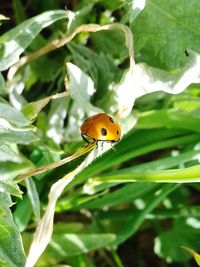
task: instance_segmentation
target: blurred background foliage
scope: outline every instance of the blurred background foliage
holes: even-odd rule
[[[174,77],[184,69],[192,52],[200,53],[199,23],[200,0],[168,0],[130,1],[119,0],[109,1],[101,0],[59,1],[47,0],[15,0],[11,1],[1,0],[0,7],[1,34],[0,45],[0,130],[0,267],[24,266],[25,258],[24,248],[27,253],[37,223],[46,208],[50,188],[52,184],[79,165],[84,160],[83,156],[63,166],[16,183],[15,177],[35,167],[39,167],[72,154],[84,143],[81,138],[79,128],[84,119],[99,109],[115,115],[118,109],[114,84],[119,84],[129,67],[129,60],[123,34],[119,31],[81,32],[69,43],[22,66],[10,81],[8,76],[10,67],[19,60],[19,56],[31,54],[56,39],[61,39],[82,24],[93,23],[101,25],[118,22],[129,26],[133,33],[135,58],[136,63],[144,63],[154,75],[147,84],[149,93],[137,92],[133,108],[128,117],[121,120],[125,134],[114,150],[110,150],[81,172],[66,189],[56,205],[54,231],[51,242],[37,263],[37,267],[57,266],[92,267],[123,266],[132,267],[155,266],[188,267],[197,265],[190,255],[180,248],[184,246],[200,251],[200,212],[199,201],[200,187],[198,183],[191,183],[200,178],[199,158],[200,154],[200,86],[197,77],[187,76],[187,87],[184,83],[180,94],[169,94],[162,91],[165,80],[159,84],[160,90],[153,90],[153,86],[161,76],[160,72]],[[200,78],[198,55],[188,68]],[[67,88],[66,96],[55,99],[46,99],[46,97],[64,92]],[[138,83],[143,82],[143,73],[138,78]],[[81,84],[78,77],[82,77]]]

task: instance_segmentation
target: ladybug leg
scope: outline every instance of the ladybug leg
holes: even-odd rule
[[[91,142],[91,144],[96,143],[97,145],[97,139],[96,141],[93,137],[93,142]]]
[[[114,151],[116,151],[115,147],[114,146],[114,142],[111,142],[111,146]]]
[[[100,141],[101,143],[101,149],[103,149],[103,142],[98,140],[96,141],[95,139],[96,143],[97,149]]]
[[[85,137],[82,133],[81,135],[83,139],[86,143],[90,144],[90,143]]]
[[[94,141],[95,143],[96,141],[96,148],[98,148],[98,143],[99,145],[98,140],[93,139]]]
[[[88,147],[90,143],[84,136],[85,135],[81,134],[82,137],[85,142],[88,143],[83,147]]]
[[[101,148],[103,151],[103,142],[101,142]]]

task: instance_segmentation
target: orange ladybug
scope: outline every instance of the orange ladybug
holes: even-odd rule
[[[105,113],[100,113],[90,117],[84,121],[80,128],[81,130],[81,135],[84,140],[88,143],[90,143],[100,141],[112,142],[113,143],[120,141],[121,135],[121,129],[118,123],[109,115]],[[92,142],[90,141],[93,140]]]

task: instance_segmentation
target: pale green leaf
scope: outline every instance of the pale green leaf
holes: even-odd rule
[[[22,158],[16,153],[17,152],[13,150],[8,144],[1,142],[0,143],[0,162],[2,162],[9,161],[18,163],[22,162]]]
[[[0,14],[0,21],[3,20],[9,20],[9,17],[4,16],[6,15]]]
[[[67,127],[67,129],[64,128],[64,124],[69,106],[70,102],[70,98],[66,97],[58,99],[57,99],[52,102],[51,104],[50,111],[48,115],[48,119],[47,132],[48,137],[52,138],[56,144],[60,144],[63,139],[63,137],[66,132],[66,131],[71,130],[71,127]],[[69,118],[70,121],[71,117],[71,115]]]
[[[51,241],[49,247],[48,245],[47,251],[51,254],[55,255],[55,257],[63,258],[80,254],[87,253],[93,250],[98,249],[107,245],[112,241],[115,240],[116,235],[110,233],[106,234],[70,234],[66,233],[64,234],[62,233],[61,235],[57,234],[53,235],[52,241]]]
[[[24,115],[25,117],[31,121],[35,119],[38,115],[41,110],[48,104],[51,99],[51,97],[46,97],[46,98],[33,102],[26,104],[21,110],[21,111]]]
[[[19,188],[17,184],[14,182],[12,181],[14,180],[8,180],[4,181],[0,180],[0,191],[2,192],[9,193],[11,195],[16,196],[20,198],[22,197],[22,192]]]
[[[10,105],[9,104],[1,103],[0,104],[0,119],[2,122],[3,124],[4,120],[15,126],[22,127],[29,125],[30,123],[23,115],[22,113]],[[1,126],[1,121],[0,124]]]
[[[5,91],[5,81],[3,76],[0,72],[0,94],[3,94]]]
[[[39,141],[39,137],[38,137],[30,131],[15,131],[8,129],[1,129],[0,127],[0,140],[4,140],[6,142],[21,144],[30,144]]]
[[[7,179],[11,179],[9,178],[14,177],[27,171],[34,168],[34,166],[32,162],[26,159],[20,162],[22,163],[17,163],[6,161],[8,162],[0,162],[0,181],[6,180]]]
[[[124,74],[120,83],[114,85],[114,91],[116,91],[116,100],[119,107],[119,111],[123,116],[127,116],[131,111],[133,106],[136,99],[143,95],[158,91],[161,91],[172,94],[178,94],[182,92],[191,84],[200,82],[200,71],[199,67],[200,63],[200,55],[194,52],[190,51],[190,54],[187,60],[186,64],[182,69],[177,72],[173,74],[167,71],[151,67],[144,63],[140,63],[135,65],[133,71],[129,70]]]
[[[69,81],[70,93],[72,98],[78,105],[80,107],[88,114],[95,113],[99,113],[103,110],[94,106],[90,103],[90,98],[94,93],[96,91],[94,87],[94,84],[91,78],[75,65],[71,63],[67,63],[67,69],[69,77]]]
[[[194,116],[195,115],[191,112],[183,111],[184,110],[170,109],[163,109],[161,110],[153,110],[142,113],[141,112],[141,116],[138,118],[137,127],[138,129],[145,128],[159,128],[163,127],[170,128],[174,128],[187,129],[193,131],[199,132],[200,131],[199,126],[200,121],[200,117]]]
[[[63,19],[68,17],[68,11],[62,10],[54,10],[52,11],[47,11],[39,15],[29,19],[22,23],[3,35],[0,39],[0,70],[5,70],[13,64],[18,61],[19,57],[23,52],[30,44],[33,40],[40,32],[44,28],[48,26],[58,20]]]
[[[35,183],[33,179],[31,178],[33,177],[30,177],[24,181],[26,182],[28,196],[32,207],[33,212],[36,218],[36,220],[39,220],[40,218],[40,202],[39,197]]]

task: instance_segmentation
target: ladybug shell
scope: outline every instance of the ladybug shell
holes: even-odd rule
[[[85,135],[91,138],[96,141],[104,141],[117,142],[120,140],[121,136],[121,129],[118,123],[109,115],[105,113],[101,113],[90,117],[86,120],[83,123],[80,128],[81,130],[82,135]]]

